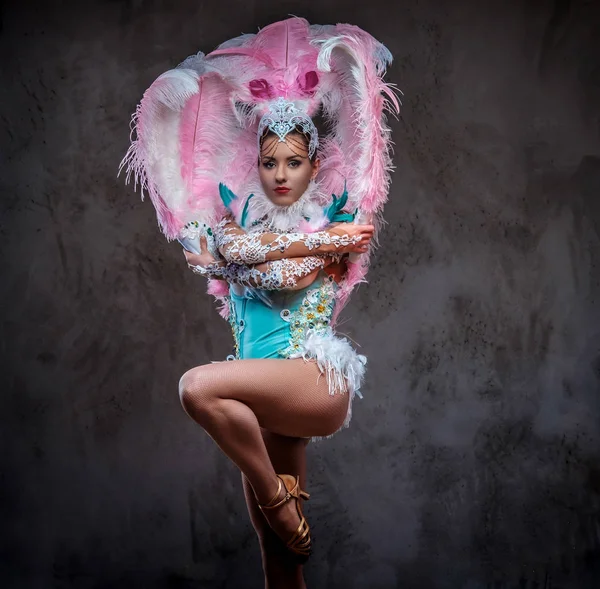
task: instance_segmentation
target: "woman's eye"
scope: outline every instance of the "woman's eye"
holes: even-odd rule
[[[274,163],[269,161],[270,162],[263,162],[263,166],[268,169],[272,169],[274,167]]]
[[[291,160],[289,163],[289,165],[293,168],[295,168],[299,166],[300,164],[300,162],[296,160]]]

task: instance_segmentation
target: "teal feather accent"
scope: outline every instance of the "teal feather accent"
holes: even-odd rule
[[[237,199],[237,197],[224,183],[219,183],[219,193],[222,201],[225,206],[230,210],[230,205],[233,201]]]
[[[348,198],[348,193],[345,186],[344,191],[339,198],[334,194],[332,194],[333,202],[323,211],[331,223],[336,222],[350,222],[354,220],[356,213],[346,213],[342,211],[343,207],[346,205]]]
[[[348,213],[341,212],[337,213],[336,213],[331,221],[332,223],[345,222],[349,222],[349,223],[353,222],[356,216],[356,212],[352,213]]]
[[[241,227],[245,227],[248,213],[248,208],[250,200],[254,197],[254,194],[250,194],[248,198],[247,199],[242,212],[240,223]]]

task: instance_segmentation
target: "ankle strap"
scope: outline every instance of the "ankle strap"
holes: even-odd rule
[[[280,494],[282,486],[282,481],[280,477],[279,476],[277,477],[278,481],[278,488],[274,496],[268,503],[263,505],[257,502],[260,509],[276,507],[279,503],[275,505],[273,503],[276,501]]]

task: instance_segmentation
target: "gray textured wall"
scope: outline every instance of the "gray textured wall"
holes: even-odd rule
[[[146,86],[187,55],[294,13],[318,23],[354,22],[385,42],[397,58],[388,75],[405,93],[401,119],[393,122],[396,170],[386,212],[389,223],[366,285],[360,288],[346,312],[342,330],[360,342],[370,364],[364,402],[357,402],[352,427],[328,442],[309,446],[310,518],[318,544],[306,571],[309,587],[438,589],[600,587],[600,199],[600,8],[596,1],[371,1],[353,4],[345,0],[257,2],[127,1],[4,4],[0,39],[2,168],[0,302],[3,313],[1,391],[0,586],[10,588],[260,588],[261,584],[257,544],[245,512],[238,473],[180,409],[176,386],[179,375],[191,366],[222,358],[231,350],[230,332],[205,294],[203,281],[186,270],[180,250],[160,237],[152,208],[114,177],[128,143],[128,119]]]

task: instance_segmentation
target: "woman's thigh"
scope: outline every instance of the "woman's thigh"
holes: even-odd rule
[[[199,403],[217,399],[234,399],[242,402],[252,409],[261,427],[276,434],[293,437],[308,437],[329,435],[341,427],[346,416],[349,398],[347,393],[330,395],[326,376],[321,373],[315,362],[298,359],[247,359],[215,363],[195,368],[187,372],[182,378],[182,387],[186,389],[189,396],[199,395]]]

